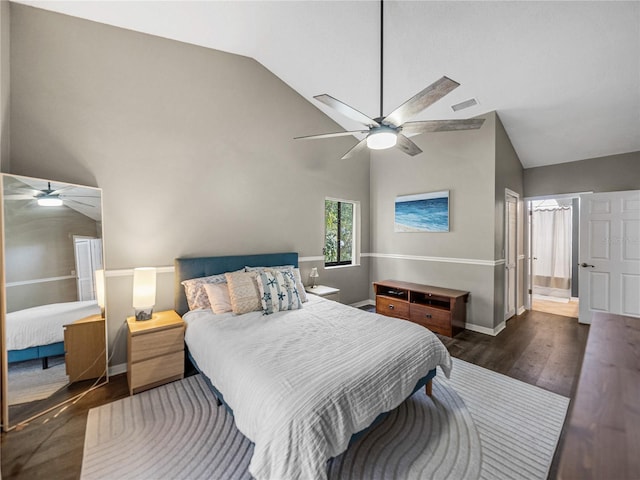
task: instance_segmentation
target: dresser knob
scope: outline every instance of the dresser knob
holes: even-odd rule
[[[394,309],[394,305],[391,304],[387,307],[392,310]]]

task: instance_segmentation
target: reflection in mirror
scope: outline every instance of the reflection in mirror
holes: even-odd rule
[[[4,267],[5,271],[5,348],[7,360],[3,401],[3,426],[5,430],[69,399],[106,378],[106,332],[103,312],[104,298],[98,288],[104,288],[103,273],[101,189],[3,174]]]

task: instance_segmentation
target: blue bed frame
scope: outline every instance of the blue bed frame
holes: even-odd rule
[[[48,358],[50,357],[62,355],[65,353],[64,342],[57,342],[52,344],[32,347],[26,349],[16,350],[10,350],[7,352],[8,358],[8,363],[12,363],[35,359],[42,359],[43,370],[48,368]]]
[[[185,258],[178,258],[174,260],[175,272],[174,303],[176,312],[182,316],[189,310],[184,289],[180,282],[190,279],[209,276],[242,269],[246,266],[268,266],[291,265],[298,268],[298,254],[294,252],[283,253],[233,256]],[[223,404],[233,416],[233,411],[224,400],[223,395],[215,387],[207,376],[203,374],[195,361],[189,353],[186,347],[187,354],[194,367],[201,373],[203,378],[216,397],[218,405]],[[411,395],[426,386],[427,395],[431,394],[431,380],[436,376],[436,368],[418,381]],[[350,440],[350,444],[356,441],[383,420],[391,412],[384,412],[379,415],[369,427],[353,435]]]

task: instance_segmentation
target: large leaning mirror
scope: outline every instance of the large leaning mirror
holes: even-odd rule
[[[100,189],[7,174],[2,174],[2,219],[3,234],[1,326],[2,330],[2,424],[5,431],[24,423],[94,387],[107,381],[106,327],[104,313],[104,273],[102,213],[102,197]]]

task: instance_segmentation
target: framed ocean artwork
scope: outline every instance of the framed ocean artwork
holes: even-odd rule
[[[395,232],[449,232],[449,191],[443,191],[419,194],[397,196],[395,202]]]

